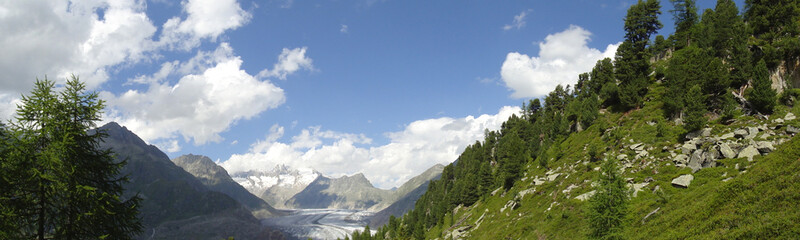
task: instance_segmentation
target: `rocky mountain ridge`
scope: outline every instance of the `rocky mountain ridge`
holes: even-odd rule
[[[209,189],[199,180],[170,161],[167,155],[154,146],[147,144],[132,132],[116,123],[112,122],[99,128],[109,134],[99,146],[112,149],[120,160],[127,160],[120,174],[128,176],[130,182],[126,183],[124,196],[131,196],[137,194],[143,199],[139,208],[144,230],[138,239],[172,239],[179,238],[202,239],[219,239],[233,237],[240,239],[282,239],[282,233],[262,226],[260,222],[250,212],[247,208],[229,196]]]

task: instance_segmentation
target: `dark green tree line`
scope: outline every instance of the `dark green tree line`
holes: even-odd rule
[[[125,199],[121,197],[123,191],[122,184],[127,180],[118,172],[125,163],[116,161],[112,152],[99,146],[105,133],[93,130],[100,119],[103,103],[94,92],[86,92],[85,85],[73,76],[59,93],[55,91],[55,83],[48,80],[37,80],[31,95],[23,96],[17,111],[17,117],[4,129],[2,167],[4,188],[0,196],[3,213],[2,223],[13,222],[9,226],[3,225],[0,236],[25,239],[82,239],[97,238],[130,239],[141,231],[141,224],[137,216],[138,197]]]

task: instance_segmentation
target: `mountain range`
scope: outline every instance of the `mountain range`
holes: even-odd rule
[[[124,186],[126,190],[123,197],[131,197],[137,194],[143,199],[138,209],[144,227],[139,239],[221,239],[232,237],[239,239],[284,239],[279,231],[261,226],[260,221],[252,215],[250,209],[230,196],[210,189],[200,180],[172,162],[167,155],[154,146],[147,144],[132,132],[116,123],[112,122],[99,128],[109,134],[101,144],[101,148],[112,149],[120,160],[128,161],[120,172],[129,178],[129,182]]]

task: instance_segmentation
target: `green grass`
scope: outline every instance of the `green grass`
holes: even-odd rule
[[[636,143],[643,143],[650,148],[648,157],[633,162],[633,167],[624,171],[623,176],[639,183],[649,176],[655,180],[649,184],[630,201],[628,220],[623,234],[629,239],[794,239],[800,235],[800,142],[797,136],[777,147],[776,151],[749,162],[745,159],[718,159],[718,167],[704,169],[692,174],[695,178],[687,189],[673,187],[670,182],[679,175],[691,173],[691,169],[673,166],[669,150],[662,152],[662,148],[674,149],[686,133],[683,128],[664,118],[660,101],[649,101],[640,109],[622,113],[604,113],[585,131],[572,134],[561,143],[551,147],[549,156],[561,156],[548,163],[549,169],[558,169],[563,174],[553,181],[537,186],[533,186],[533,179],[546,176],[547,170],[534,161],[527,164],[523,180],[519,181],[505,194],[487,195],[475,204],[461,209],[454,215],[449,213],[444,223],[430,228],[425,237],[443,239],[454,223],[465,217],[461,226],[469,225],[474,228],[467,236],[471,239],[584,239],[589,231],[586,223],[587,203],[573,198],[594,189],[590,182],[596,182],[597,174],[593,169],[600,166],[602,161],[589,161],[588,146],[597,145],[600,156],[615,157],[622,152],[632,158],[636,154],[626,147]],[[773,126],[772,119],[785,116],[788,111],[800,117],[800,107],[779,106],[769,120],[760,120],[750,116],[739,116],[733,124],[725,125],[715,122],[708,123],[713,135],[731,132],[738,128],[765,124]],[[500,212],[501,208],[521,191],[535,188],[535,193],[523,196],[517,209]],[[646,99],[658,99],[664,88],[654,84]],[[643,223],[642,218],[656,209],[660,209]],[[793,120],[784,124],[800,126],[800,120]],[[485,212],[486,215],[478,228],[475,223]],[[570,185],[577,186],[567,194],[562,192]],[[657,126],[648,123],[663,123],[660,135]],[[738,163],[743,169],[733,169]],[[614,130],[604,134],[608,128]],[[653,191],[657,187],[661,190]]]

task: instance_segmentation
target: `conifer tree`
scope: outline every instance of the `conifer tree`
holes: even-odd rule
[[[673,18],[675,22],[675,31],[674,35],[675,39],[675,50],[678,50],[690,45],[692,39],[691,30],[694,25],[698,22],[699,18],[697,14],[697,9],[694,0],[670,0],[674,9],[669,11],[673,14]]]
[[[686,109],[686,119],[684,127],[687,131],[693,131],[698,130],[704,126],[706,122],[704,115],[706,112],[706,107],[704,103],[704,96],[698,85],[693,85],[695,86],[691,87],[686,95],[685,101]]]
[[[589,211],[588,216],[590,231],[589,238],[594,239],[622,239],[622,231],[625,223],[625,219],[628,212],[628,195],[629,191],[622,176],[620,174],[616,158],[609,158],[601,167],[601,171],[599,175],[599,184],[594,195],[589,201]]]
[[[658,19],[660,13],[660,5],[658,0],[650,0],[644,1],[640,0],[637,4],[633,5],[628,11],[625,20],[624,28],[626,32],[625,40],[618,48],[616,59],[616,76],[620,82],[619,86],[621,103],[624,108],[632,108],[639,107],[643,101],[643,97],[647,92],[647,88],[649,84],[649,80],[648,76],[650,72],[649,54],[646,50],[651,35],[657,32],[662,26]]]
[[[775,90],[771,88],[771,82],[769,78],[769,73],[764,59],[761,59],[756,66],[754,70],[752,82],[752,89],[746,96],[748,101],[752,104],[756,111],[766,114],[772,113],[775,103],[777,94]]]
[[[4,206],[11,206],[14,218],[18,223],[17,229],[6,232],[13,238],[95,239],[99,238],[128,239],[141,232],[141,224],[137,216],[138,196],[126,199],[121,196],[126,178],[118,176],[125,161],[116,162],[112,152],[99,146],[105,133],[94,129],[104,106],[96,93],[85,93],[85,86],[75,76],[67,81],[63,91],[59,93],[54,92],[54,82],[47,80],[37,80],[30,96],[23,96],[21,104],[17,111],[18,117],[10,124],[12,148],[3,155],[3,171],[8,171],[5,180],[9,180],[10,190],[1,192],[0,200]]]

